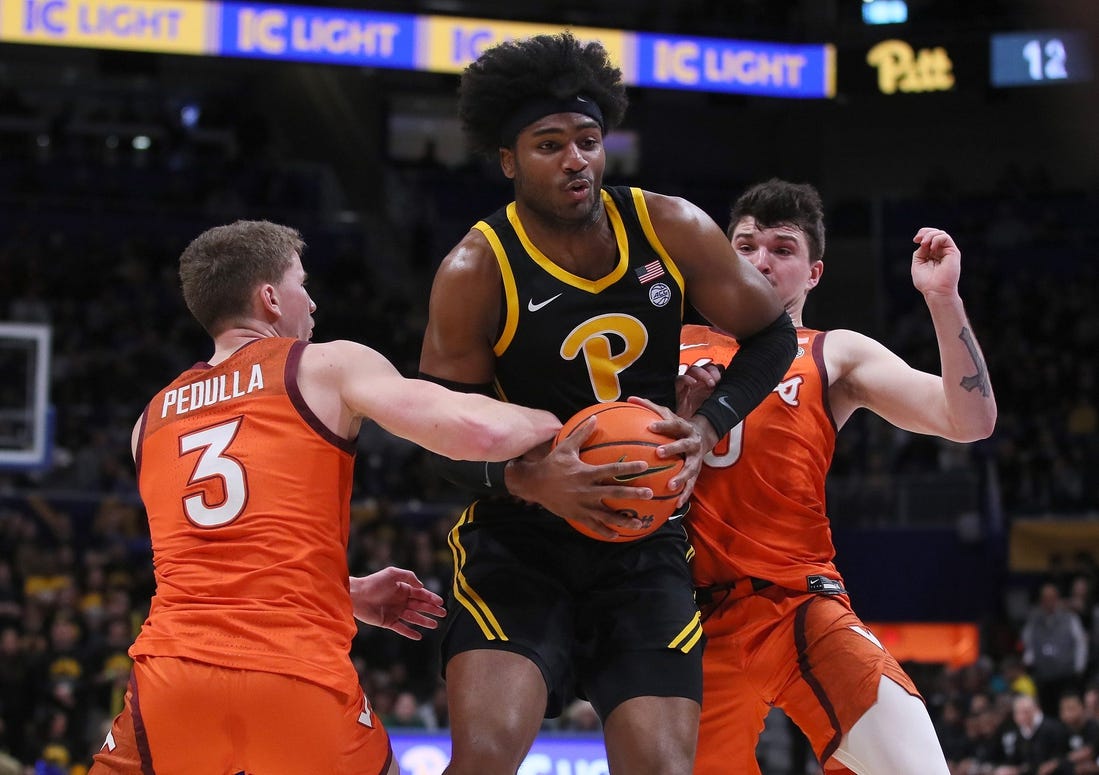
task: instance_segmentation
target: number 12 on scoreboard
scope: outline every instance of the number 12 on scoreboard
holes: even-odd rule
[[[1031,31],[1018,33],[994,34],[990,40],[990,76],[992,85],[998,87],[1045,85],[1068,82],[1091,81],[1091,54],[1086,36],[1081,31]]]

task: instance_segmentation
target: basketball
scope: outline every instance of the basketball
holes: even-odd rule
[[[591,416],[596,418],[596,427],[579,451],[580,459],[592,465],[642,460],[650,467],[642,473],[619,478],[623,484],[650,488],[654,494],[651,500],[629,499],[606,499],[603,504],[614,510],[642,520],[643,528],[636,530],[619,529],[617,537],[610,539],[593,532],[580,523],[570,522],[573,528],[592,538],[605,541],[621,542],[632,541],[649,534],[664,524],[674,511],[679,492],[670,492],[667,484],[684,466],[683,458],[662,459],[655,453],[659,446],[675,440],[652,431],[647,427],[661,417],[657,412],[644,406],[625,402],[610,402],[593,405],[582,409],[565,422],[552,443],[555,447]]]

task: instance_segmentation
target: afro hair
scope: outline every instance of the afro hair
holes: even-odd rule
[[[538,35],[524,39],[504,42],[488,49],[463,72],[459,88],[459,118],[476,152],[492,155],[506,142],[501,138],[501,126],[518,108],[530,100],[543,97],[561,99],[582,95],[594,101],[602,112],[606,132],[618,126],[624,116],[628,102],[621,71],[610,62],[606,49],[598,42],[581,43],[569,31],[554,35]]]

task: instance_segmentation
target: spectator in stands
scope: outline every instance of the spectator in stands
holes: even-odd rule
[[[1037,687],[1039,703],[1043,713],[1051,718],[1057,718],[1060,696],[1067,690],[1081,688],[1089,651],[1087,637],[1076,614],[1064,606],[1060,593],[1055,583],[1047,580],[1039,589],[1038,603],[1029,614],[1021,634],[1024,649],[1023,662],[1029,669]]]
[[[22,594],[16,579],[11,561],[4,556],[0,556],[0,624],[12,623],[19,620],[22,610]]]
[[[1004,712],[985,695],[976,695],[979,700],[971,702],[970,708],[965,720],[966,740],[959,758],[949,762],[952,775],[978,775],[991,772],[994,762],[1002,760],[1001,732],[1004,720]]]
[[[943,704],[938,718],[935,724],[936,734],[939,740],[949,767],[953,773],[957,764],[964,758],[967,746],[967,735],[965,719],[962,708],[962,699],[953,697],[947,699]]]
[[[1034,698],[1024,695],[1018,695],[1013,699],[1012,714],[1013,723],[1001,734],[1003,756],[992,775],[1051,775],[1059,759],[1068,752],[1068,736],[1064,727],[1056,717],[1048,717],[1043,714]]]
[[[406,689],[399,691],[395,694],[390,712],[382,718],[383,724],[388,728],[398,727],[405,728],[427,728],[427,722],[422,712],[417,698],[414,693]]]
[[[1059,717],[1068,734],[1068,751],[1061,760],[1052,775],[1096,775],[1099,771],[1097,760],[1099,753],[1099,721],[1087,716],[1082,694],[1077,691],[1069,691],[1061,696]]]
[[[1013,695],[1023,694],[1034,697],[1038,696],[1037,686],[1025,668],[1017,655],[1009,654],[1001,661],[1002,671],[1006,691]]]
[[[1093,683],[1089,684],[1086,688],[1083,694],[1083,698],[1085,707],[1085,713],[1088,718],[1099,720],[1099,686],[1094,683],[1096,677],[1092,676],[1091,679]]]
[[[32,715],[36,704],[41,700],[41,694],[33,684],[31,672],[31,662],[27,654],[17,624],[8,624],[0,627],[0,751],[6,751],[24,762],[30,753],[26,747],[27,721]]]

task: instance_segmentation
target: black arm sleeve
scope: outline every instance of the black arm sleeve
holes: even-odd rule
[[[433,470],[446,480],[462,488],[478,494],[487,495],[502,495],[507,493],[503,472],[508,462],[470,461],[455,460],[431,451],[427,450],[428,460]],[[495,398],[495,393],[491,384],[461,383],[443,379],[419,371],[418,377],[456,391],[470,393],[479,393]]]
[[[796,353],[797,339],[796,330],[788,314],[784,311],[777,319],[756,334],[738,341],[739,348],[710,396],[696,411],[707,419],[721,438],[759,404],[783,378]]]

